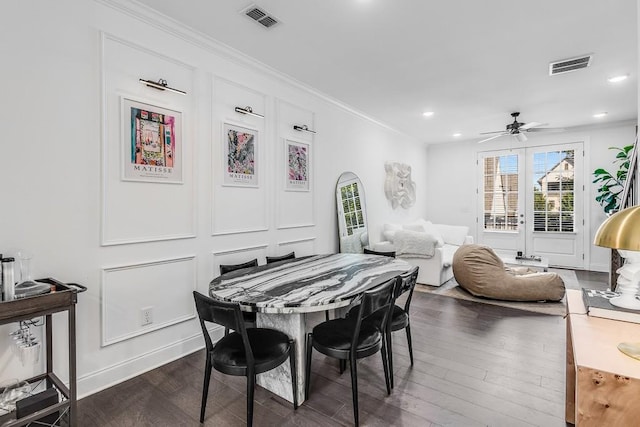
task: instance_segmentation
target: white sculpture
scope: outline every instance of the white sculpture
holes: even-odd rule
[[[391,203],[394,210],[399,205],[403,208],[407,209],[415,204],[416,192],[416,187],[411,178],[411,166],[405,164],[394,162],[385,162],[386,175],[385,188],[385,194],[387,198]]]

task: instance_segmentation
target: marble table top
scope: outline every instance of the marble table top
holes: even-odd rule
[[[243,311],[254,311],[268,313],[300,313],[326,310],[346,306],[356,297],[366,290],[398,275],[410,271],[413,267],[405,261],[385,256],[343,253],[328,255],[316,255],[233,271],[218,277],[210,282],[209,291],[211,297],[227,301],[239,302]]]

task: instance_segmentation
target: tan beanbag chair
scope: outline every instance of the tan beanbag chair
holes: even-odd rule
[[[549,272],[534,272],[528,269],[515,269],[505,268],[504,263],[490,247],[474,244],[468,244],[460,247],[455,253],[453,259],[453,274],[459,285],[475,296],[511,301],[539,301],[543,300],[558,301],[563,298],[565,291],[564,283],[558,274]]]

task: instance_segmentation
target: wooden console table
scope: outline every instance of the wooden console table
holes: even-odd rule
[[[566,357],[566,421],[577,426],[623,426],[638,425],[640,421],[640,406],[637,401],[640,394],[640,361],[625,355],[616,348],[620,342],[640,342],[640,324],[619,321],[588,316],[582,300],[582,290],[567,290]]]

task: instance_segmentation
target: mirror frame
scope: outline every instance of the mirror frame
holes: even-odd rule
[[[336,188],[336,207],[338,223],[338,230],[340,246],[340,252],[353,252],[362,253],[362,249],[368,245],[368,231],[365,194],[364,188],[360,179],[355,173],[348,171],[342,173],[337,181]],[[358,245],[354,239],[355,235],[360,235],[360,241]],[[346,218],[348,214],[350,218]]]

